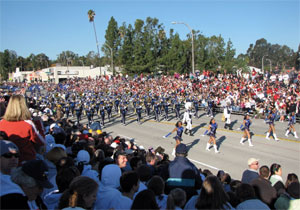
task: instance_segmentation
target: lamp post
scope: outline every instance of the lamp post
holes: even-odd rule
[[[114,67],[113,58],[113,50],[108,44],[104,43],[104,45],[105,45],[110,49],[111,55],[111,66],[114,77],[115,75]]]
[[[265,59],[268,60],[270,63],[270,72],[272,72],[272,61],[269,59]]]
[[[264,75],[264,57],[268,55],[263,55],[262,60],[262,72]]]
[[[194,61],[194,36],[192,28],[187,24],[183,22],[172,22],[172,24],[183,24],[190,30],[192,37],[192,73],[195,74]]]

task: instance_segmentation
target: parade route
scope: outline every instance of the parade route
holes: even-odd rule
[[[188,158],[198,167],[211,170],[214,173],[221,169],[229,173],[233,179],[241,179],[243,171],[247,168],[247,160],[251,157],[259,159],[260,166],[265,165],[269,166],[273,163],[279,163],[282,167],[284,181],[288,173],[293,173],[300,174],[300,139],[295,139],[291,133],[287,138],[284,134],[287,126],[287,122],[276,122],[275,125],[277,135],[281,141],[277,142],[271,137],[271,141],[264,138],[268,127],[262,119],[252,119],[251,131],[254,135],[252,136],[254,147],[249,147],[247,141],[243,146],[239,142],[243,132],[238,130],[242,122],[243,116],[232,115],[232,120],[233,130],[228,130],[223,128],[224,124],[221,120],[221,113],[217,114],[215,118],[219,126],[217,133],[217,143],[220,153],[216,155],[212,147],[209,152],[205,150],[205,146],[209,138],[203,135],[208,126],[210,118],[206,116],[204,112],[200,112],[200,119],[193,118],[193,128],[194,136],[183,135],[183,141],[189,148]],[[171,131],[175,128],[176,118],[169,121],[162,120],[157,122],[151,118],[147,120],[144,116],[141,125],[136,122],[136,115],[130,114],[126,121],[126,126],[120,124],[120,118],[115,116],[111,122],[106,122],[106,126],[103,130],[114,136],[118,135],[132,139],[140,146],[141,145],[146,149],[153,147],[155,148],[159,146],[164,147],[171,160],[175,157],[171,156],[172,150],[175,146],[174,134],[165,139],[162,137]],[[299,133],[300,128],[299,124],[296,124],[296,129]],[[82,122],[86,122],[85,118]]]

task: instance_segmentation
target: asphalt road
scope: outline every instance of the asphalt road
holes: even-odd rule
[[[205,150],[206,144],[209,138],[208,136],[202,136],[208,126],[211,117],[207,117],[203,111],[200,111],[200,119],[193,118],[193,128],[194,136],[190,136],[183,134],[183,141],[189,148],[188,158],[199,168],[211,170],[214,174],[221,169],[227,172],[235,179],[241,179],[243,171],[247,168],[247,160],[252,157],[259,159],[260,166],[265,165],[270,167],[272,163],[277,163],[281,165],[283,174],[282,176],[285,182],[288,173],[295,173],[300,177],[300,139],[295,139],[291,133],[288,138],[284,134],[287,127],[287,122],[276,122],[275,125],[277,135],[281,141],[277,142],[271,137],[271,140],[264,139],[269,126],[261,119],[252,119],[251,130],[253,134],[252,139],[254,147],[249,147],[247,141],[243,146],[239,142],[243,132],[238,130],[243,120],[243,116],[232,115],[232,120],[233,130],[227,130],[223,129],[224,124],[221,120],[222,113],[216,114],[215,119],[218,124],[217,137],[217,143],[220,153],[216,154],[211,146],[210,152]],[[170,159],[174,159],[171,153],[175,145],[174,134],[166,139],[162,137],[174,129],[176,121],[173,114],[170,115],[171,120],[157,122],[152,118],[148,119],[143,115],[142,124],[138,124],[136,120],[136,115],[130,113],[126,121],[126,126],[120,124],[120,118],[116,114],[111,122],[105,121],[106,125],[103,130],[114,136],[118,135],[132,139],[139,145],[143,145],[146,149],[152,146],[155,148],[159,146],[163,147],[170,156]],[[295,127],[298,135],[300,136],[300,126],[298,122]],[[84,117],[81,123],[87,123]],[[97,116],[94,120],[98,120]]]

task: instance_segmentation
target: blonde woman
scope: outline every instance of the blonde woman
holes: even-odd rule
[[[6,132],[8,139],[17,145],[20,151],[19,165],[24,161],[32,160],[36,158],[36,154],[40,147],[44,146],[45,142],[44,138],[39,132],[31,119],[31,114],[26,104],[25,99],[22,95],[13,95],[10,99],[3,118],[0,122],[0,131]]]

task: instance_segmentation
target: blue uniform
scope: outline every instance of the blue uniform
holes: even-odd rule
[[[210,131],[208,135],[211,136],[216,137],[216,131],[218,126],[217,123],[215,123],[211,124],[211,126]]]
[[[270,125],[274,125],[274,122],[276,117],[276,113],[271,113],[269,119],[268,124]]]
[[[175,137],[173,138],[180,140],[182,140],[182,134],[184,130],[184,129],[183,125],[182,127],[178,127],[177,129],[177,133]]]
[[[296,124],[296,119],[295,114],[294,116],[291,116],[290,115],[288,124],[289,126],[292,125]]]
[[[250,119],[247,119],[245,122],[245,128],[243,129],[250,131],[250,127],[251,123]]]

